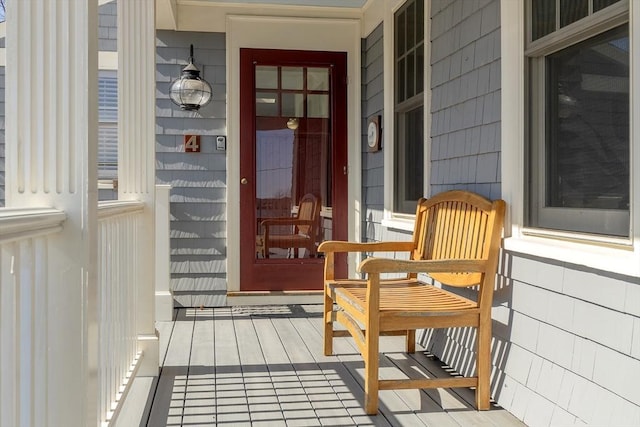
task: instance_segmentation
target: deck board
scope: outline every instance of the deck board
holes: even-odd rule
[[[171,329],[171,334],[166,352],[149,418],[148,426],[183,426],[182,418],[184,406],[186,383],[188,371],[194,319],[186,316],[186,310],[180,310],[178,315]]]
[[[514,417],[496,405],[489,411],[477,412],[473,406],[473,392],[469,390],[386,390],[380,392],[380,413],[376,416],[367,415],[363,409],[363,362],[350,338],[337,338],[334,342],[335,356],[324,356],[322,350],[322,307],[316,305],[292,306],[235,307],[178,310],[174,322],[159,322],[162,367],[148,420],[141,424],[153,427],[225,425],[242,426],[427,426],[458,427],[472,425],[501,426],[524,426]],[[421,373],[437,376],[449,375],[438,362],[418,351],[414,356],[403,353],[404,337],[382,337],[381,376],[388,378],[401,378]]]
[[[183,425],[215,425],[215,369],[214,348],[213,344],[214,324],[212,320],[213,309],[194,311],[194,320],[190,355],[188,367],[186,387],[182,420]]]

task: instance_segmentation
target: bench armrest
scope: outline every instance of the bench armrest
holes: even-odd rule
[[[487,260],[464,260],[458,259],[450,260],[446,259],[442,260],[401,260],[371,257],[361,262],[357,271],[364,273],[473,273],[484,272],[487,267]]]

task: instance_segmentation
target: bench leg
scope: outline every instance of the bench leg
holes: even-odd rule
[[[365,412],[369,415],[376,415],[378,411],[379,395],[378,397],[379,389],[379,340],[378,336],[370,337],[367,330],[366,347],[366,354],[363,355],[365,360],[365,385],[364,389],[365,395]]]
[[[372,299],[370,297],[369,304],[373,301],[375,305],[369,307],[368,318],[366,322],[366,330],[364,338],[364,351],[362,355],[364,360],[365,368],[365,385],[364,389],[365,395],[365,412],[370,415],[374,415],[378,413],[379,371],[379,343],[380,331],[379,326],[378,295],[374,294]]]
[[[478,410],[486,410],[490,409],[490,386],[491,364],[491,329],[488,327],[484,327],[481,325],[478,329],[477,354],[477,367],[478,385],[476,389],[476,405]]]
[[[406,337],[406,349],[407,353],[411,353],[411,354],[415,353],[416,349],[416,331],[414,330],[407,330]]]
[[[333,301],[328,294],[329,290],[325,289],[324,296],[324,315],[323,319],[324,329],[323,339],[324,349],[324,356],[331,356],[333,353],[333,322],[332,317],[333,305]]]

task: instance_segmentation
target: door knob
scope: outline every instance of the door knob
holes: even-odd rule
[[[248,182],[248,180],[244,177],[243,177],[240,182],[242,185],[246,185]]]

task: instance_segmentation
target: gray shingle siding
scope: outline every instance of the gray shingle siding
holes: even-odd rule
[[[215,135],[226,135],[226,108],[225,33],[191,33],[167,31],[157,31],[156,104],[156,170],[157,184],[171,184],[170,203],[171,286],[177,306],[224,305],[226,300],[226,152],[215,150]],[[189,45],[194,44],[194,58],[196,66],[201,70],[201,76],[211,84],[214,94],[212,102],[197,112],[183,111],[170,101],[168,93],[171,82],[179,76],[189,56]],[[182,136],[186,134],[201,135],[201,153],[184,153]]]
[[[468,189],[493,199],[501,197],[500,146],[500,21],[499,0],[468,1],[464,0],[434,0],[431,5],[431,119],[431,154],[430,175],[431,195],[452,189]],[[462,374],[470,375],[473,364],[465,362],[474,359],[475,330],[467,328],[452,328],[425,331],[420,342],[431,352]],[[494,304],[509,303],[506,286],[503,292],[496,292]],[[503,347],[493,350],[493,360],[502,360],[508,348],[506,341]],[[503,375],[504,366],[497,366],[497,375]],[[465,290],[456,290],[466,296]]]
[[[431,64],[432,68],[431,85],[432,94],[431,103],[432,124],[431,133],[431,163],[430,178],[432,194],[455,188],[472,190],[491,198],[501,197],[500,154],[500,51],[499,0],[473,2],[458,0],[442,0],[431,3]]]
[[[117,51],[117,3],[115,0],[99,6],[98,19],[98,45],[100,51]]]
[[[373,116],[378,115],[382,117],[384,104],[383,77],[384,62],[383,57],[383,24],[380,24],[368,37],[362,40],[362,128],[363,132],[361,145],[362,161],[362,187],[363,202],[365,206],[362,230],[364,234],[363,241],[375,241],[381,239],[381,224],[384,202],[383,198],[384,192],[384,156],[382,150],[374,153],[368,152],[367,138],[366,138],[368,119]],[[386,141],[382,141],[383,147]]]
[[[640,348],[636,347],[639,310],[637,302],[640,295],[640,285],[637,277],[627,277],[572,264],[506,252],[503,256],[500,277],[495,294],[492,313],[493,325],[492,357],[493,363],[492,396],[499,404],[529,425],[637,425],[640,418],[640,401],[633,379],[640,377]],[[474,357],[475,334],[464,328],[451,328],[447,333],[428,331],[423,341],[435,355],[461,373],[468,374],[472,368],[468,361]]]

